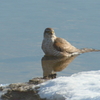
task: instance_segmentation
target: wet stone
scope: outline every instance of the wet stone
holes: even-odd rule
[[[30,80],[28,81],[30,82],[22,83],[17,83],[11,84],[5,87],[0,87],[0,91],[5,92],[6,90],[6,93],[1,96],[1,99],[4,100],[47,100],[45,99],[41,99],[38,94],[38,88],[40,87],[35,87],[35,86],[48,80],[50,79],[45,79],[41,78],[37,77],[39,78],[34,78]]]

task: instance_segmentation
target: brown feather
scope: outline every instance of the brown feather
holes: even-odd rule
[[[58,51],[70,53],[77,52],[79,52],[79,49],[78,49],[73,46],[68,42],[64,39],[60,38],[56,38],[53,45],[56,50]]]
[[[80,49],[80,53],[92,52],[96,52],[100,51],[100,50],[93,49],[87,48],[82,48],[84,49]]]

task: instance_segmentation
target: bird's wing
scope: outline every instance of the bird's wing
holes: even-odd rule
[[[66,52],[70,53],[77,52],[80,50],[78,49],[73,46],[68,42],[64,39],[62,38],[56,38],[53,45],[55,49],[62,52]]]

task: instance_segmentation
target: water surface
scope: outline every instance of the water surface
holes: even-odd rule
[[[24,82],[34,77],[39,77],[43,75],[42,67],[41,66],[41,60],[44,55],[44,54],[41,49],[41,45],[43,37],[43,32],[46,27],[50,27],[54,28],[57,36],[60,37],[64,38],[70,42],[72,44],[78,48],[82,48],[86,47],[91,48],[100,49],[100,44],[99,46],[100,40],[100,12],[100,1],[98,0],[96,2],[93,0],[84,1],[76,0],[75,1],[71,0],[62,0],[64,1],[58,0],[51,1],[43,0],[44,1],[36,0],[29,0],[31,1],[23,0],[19,0],[15,1],[9,0],[2,0],[4,1],[0,1],[0,84],[3,83],[7,83]],[[99,70],[100,68],[100,53],[95,52],[93,53],[89,53],[83,54],[75,58],[73,62],[66,68],[61,72],[57,74],[59,75],[57,76],[63,76],[69,75],[82,71]]]

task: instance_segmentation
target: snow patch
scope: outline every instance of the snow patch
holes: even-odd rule
[[[96,71],[81,72],[76,74],[71,75],[73,76],[67,77],[60,77],[46,82],[41,84],[40,85],[39,93],[37,94],[39,94],[41,98],[46,98],[50,100],[100,100],[100,70]]]

